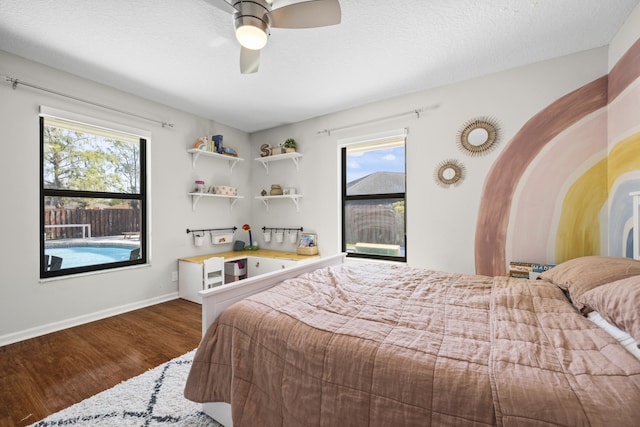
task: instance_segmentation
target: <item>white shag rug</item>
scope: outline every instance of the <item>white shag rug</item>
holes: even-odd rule
[[[185,383],[195,352],[194,350],[126,381],[48,417],[32,425],[32,427],[59,426],[136,426],[141,426],[222,427],[219,423],[203,413],[201,404],[187,400],[183,394]]]

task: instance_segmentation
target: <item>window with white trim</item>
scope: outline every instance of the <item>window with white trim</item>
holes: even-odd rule
[[[350,257],[358,257],[402,261],[406,261],[406,184],[405,161],[405,136],[384,139],[376,141],[350,144],[341,148],[342,152],[342,250]]]
[[[41,158],[40,165],[40,278],[47,278],[116,268],[147,263],[146,235],[147,225],[146,139],[129,133],[74,121],[45,115],[40,117]]]

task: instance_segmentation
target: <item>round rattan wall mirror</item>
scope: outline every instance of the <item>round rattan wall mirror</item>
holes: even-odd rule
[[[470,120],[463,125],[457,136],[457,144],[460,149],[467,154],[474,156],[483,155],[495,148],[499,138],[499,127],[496,120],[488,117],[482,117]]]
[[[463,164],[456,160],[452,159],[448,159],[443,161],[437,165],[434,171],[434,179],[437,184],[443,187],[457,186],[464,180],[465,174],[465,168]]]

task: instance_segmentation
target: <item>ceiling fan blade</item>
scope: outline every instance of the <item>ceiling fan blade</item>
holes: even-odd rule
[[[341,21],[341,8],[338,0],[311,0],[297,3],[281,7],[271,11],[270,15],[271,19],[271,27],[278,28],[311,28],[339,24]]]
[[[240,56],[240,69],[242,74],[249,74],[257,72],[259,67],[260,59],[260,50],[253,50],[241,47]]]

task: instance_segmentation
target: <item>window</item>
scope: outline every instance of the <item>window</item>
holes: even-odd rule
[[[40,234],[40,278],[61,276],[146,263],[147,258],[146,241],[146,139],[126,133],[53,117],[40,117],[41,161],[40,203],[41,207]]]
[[[406,251],[405,208],[406,204],[405,151],[405,137],[397,137],[374,142],[351,144],[342,148],[342,249],[350,257],[360,257],[402,261],[406,261]]]

